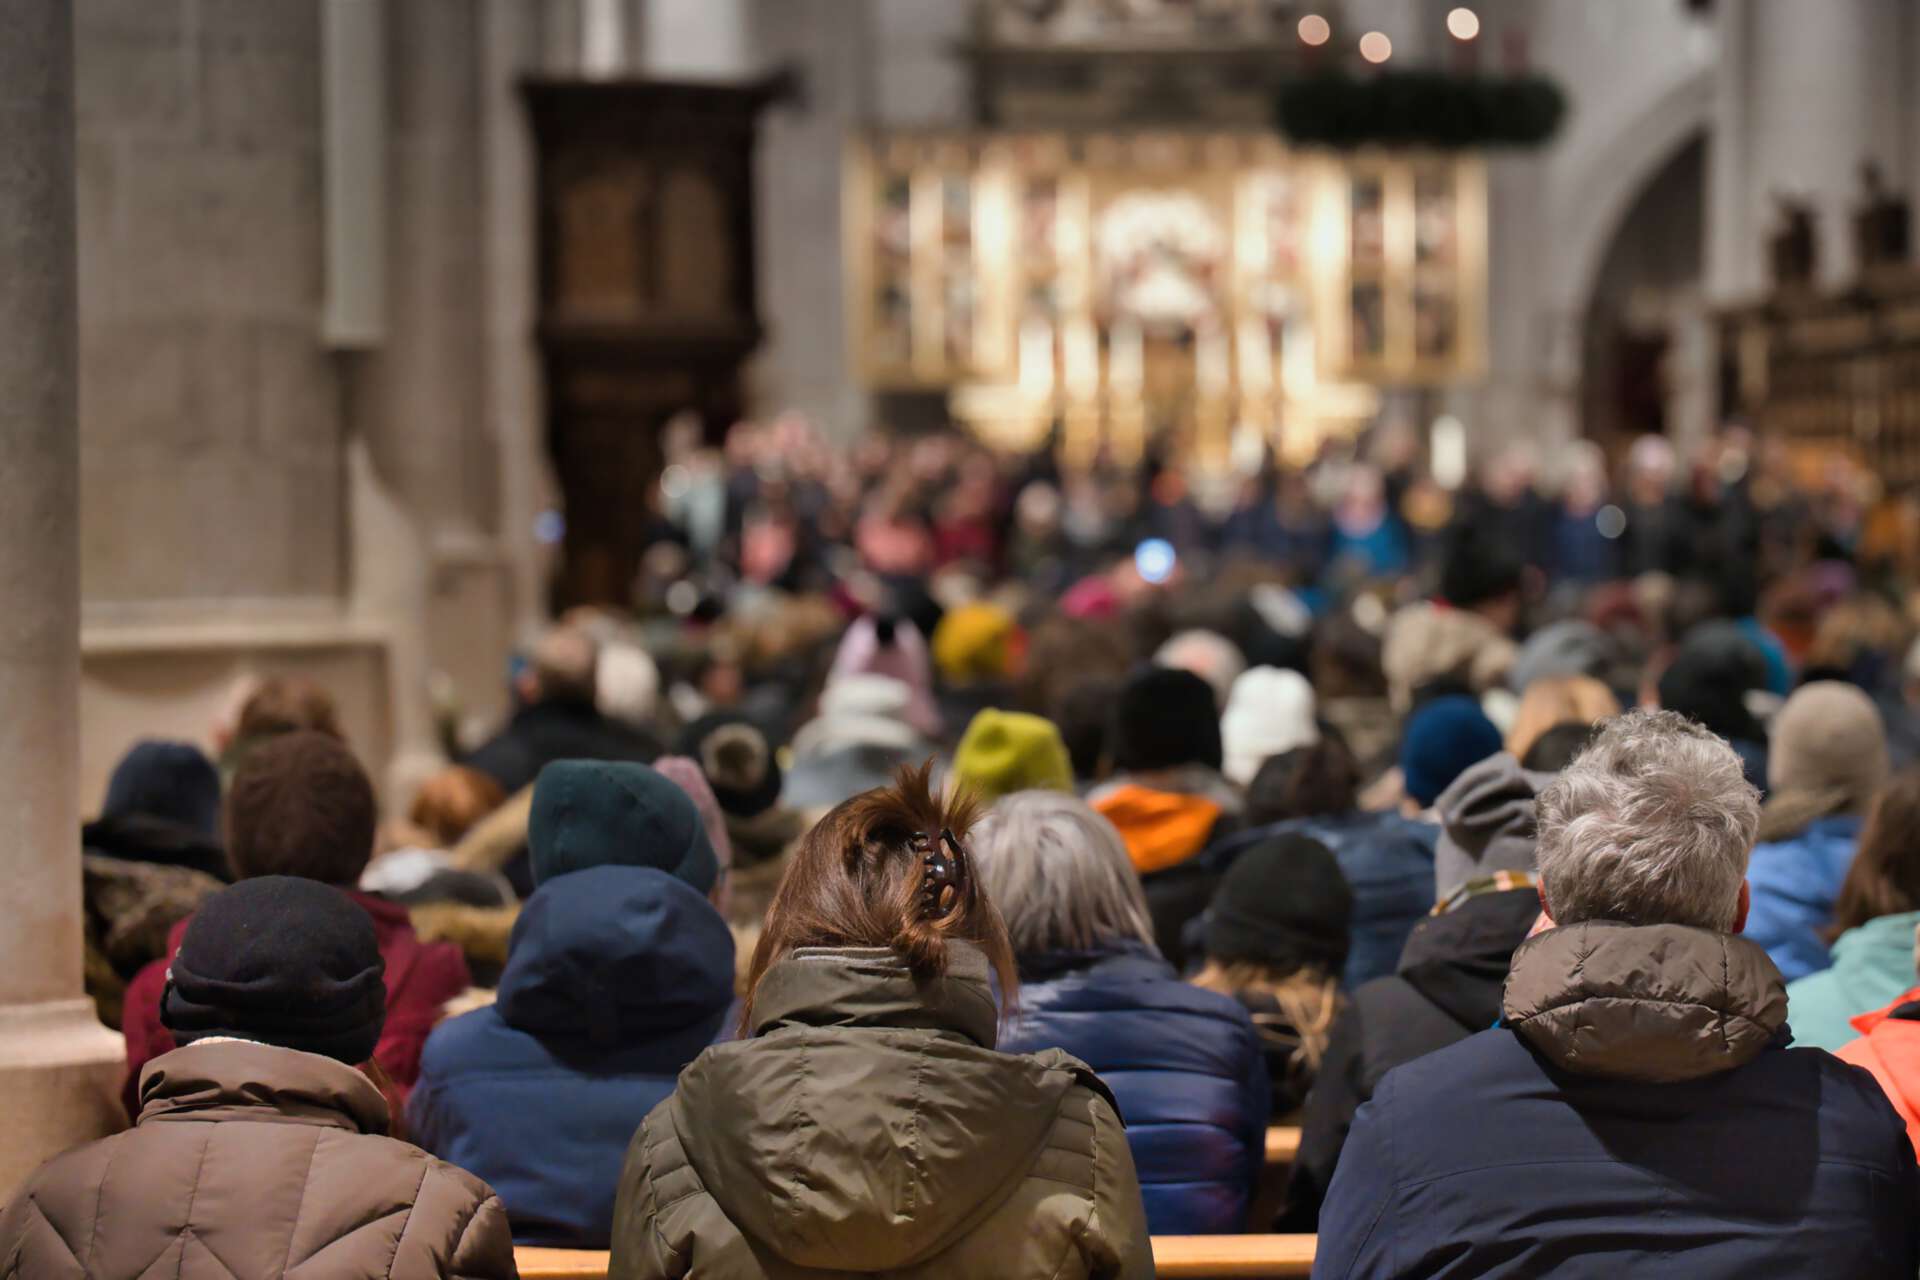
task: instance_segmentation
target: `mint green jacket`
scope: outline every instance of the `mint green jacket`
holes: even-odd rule
[[[1881,1009],[1916,985],[1915,933],[1920,923],[1920,911],[1876,918],[1841,935],[1832,946],[1832,966],[1788,984],[1788,1019],[1796,1044],[1836,1050],[1859,1036],[1849,1022],[1852,1017]]]

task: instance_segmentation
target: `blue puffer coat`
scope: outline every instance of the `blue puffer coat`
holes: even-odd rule
[[[1245,1230],[1252,1192],[1264,1161],[1264,1136],[1269,1117],[1269,1079],[1258,1039],[1246,1010],[1235,999],[1182,984],[1162,957],[1139,943],[1117,943],[1105,951],[1022,958],[1019,1017],[1000,1035],[999,1050],[1017,1054],[1058,1047],[1089,1064],[1114,1094],[1125,1123],[1151,1230],[1155,1235],[1232,1233]]]
[[[1831,961],[1830,951],[1818,932],[1832,922],[1835,900],[1856,852],[1863,821],[1858,815],[1839,815],[1816,820],[1790,839],[1757,844],[1751,855],[1748,876],[1752,903],[1743,935],[1766,950],[1788,983],[1828,967]]]
[[[649,868],[604,866],[548,880],[529,900],[516,923],[496,1005],[443,1022],[428,1039],[408,1112],[411,1141],[486,1180],[504,1202],[518,1243],[607,1249],[620,1167],[633,1134],[649,1111],[673,1092],[679,1072],[718,1036],[733,997],[734,947],[729,929],[705,896],[671,875]]]
[[[1358,812],[1345,815],[1292,820],[1240,832],[1205,855],[1222,872],[1240,852],[1281,834],[1302,834],[1323,843],[1334,855],[1354,895],[1350,950],[1341,983],[1350,991],[1371,980],[1395,973],[1404,947],[1415,926],[1431,912],[1436,900],[1434,853],[1440,830],[1436,824],[1409,819],[1393,813]]]

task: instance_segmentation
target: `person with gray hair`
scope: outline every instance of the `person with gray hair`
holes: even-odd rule
[[[1832,1275],[1911,1278],[1920,1264],[1920,1176],[1904,1125],[1871,1079],[1819,1050],[1792,1048],[1783,980],[1764,950],[1740,936],[1750,901],[1744,877],[1759,821],[1759,798],[1727,742],[1672,711],[1635,711],[1612,721],[1538,799],[1540,901],[1549,925],[1515,952],[1498,1026],[1390,1071],[1355,1119],[1321,1215],[1315,1277],[1416,1277],[1469,1272],[1484,1277]]]
[[[999,1040],[1002,1052],[1025,1053],[1058,1047],[1087,1063],[1112,1088],[1125,1122],[1153,1234],[1211,1234],[1244,1231],[1252,1192],[1263,1163],[1270,1090],[1262,1050],[1247,1011],[1233,998],[1186,985],[1157,951],[1145,896],[1117,829],[1082,800],[1062,793],[1031,791],[1006,796],[975,828],[970,838],[972,859],[988,897],[1000,910],[1017,956],[1020,980],[1019,1006]]]

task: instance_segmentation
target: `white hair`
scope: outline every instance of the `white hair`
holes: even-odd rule
[[[1598,918],[1639,925],[1668,923],[1731,931],[1759,820],[1759,794],[1745,779],[1740,759],[1726,742],[1690,720],[1670,711],[1634,711],[1608,722],[1585,750],[1538,796],[1538,864],[1550,915],[1560,926]]]
[[[1107,819],[1078,798],[1057,792],[1027,791],[1005,796],[971,831],[968,842],[986,894],[1002,914],[1016,955],[1027,956],[1062,950],[1087,950],[1117,939],[1154,944],[1153,927],[1143,892],[1119,833]]]

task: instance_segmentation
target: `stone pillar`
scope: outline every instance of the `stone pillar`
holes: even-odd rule
[[[76,796],[79,661],[76,238],[72,11],[68,0],[18,0],[8,6],[5,38],[0,40],[0,262],[7,283],[0,290],[0,878],[8,898],[0,928],[0,1198],[48,1156],[119,1127],[117,1091],[125,1055],[118,1036],[101,1026],[82,986],[83,929]]]
[[[1774,194],[1789,193],[1812,200],[1818,217],[1819,283],[1828,287],[1852,280],[1856,270],[1850,215],[1859,198],[1861,161],[1876,160],[1889,186],[1898,189],[1908,179],[1902,116],[1903,57],[1907,48],[1902,7],[1875,0],[1829,0],[1812,6],[1793,0],[1752,0],[1745,4],[1720,6],[1723,88],[1717,99],[1711,178],[1710,276],[1714,294],[1722,298],[1761,291],[1770,284],[1764,245],[1775,224]],[[1734,238],[1714,245],[1714,235]]]

